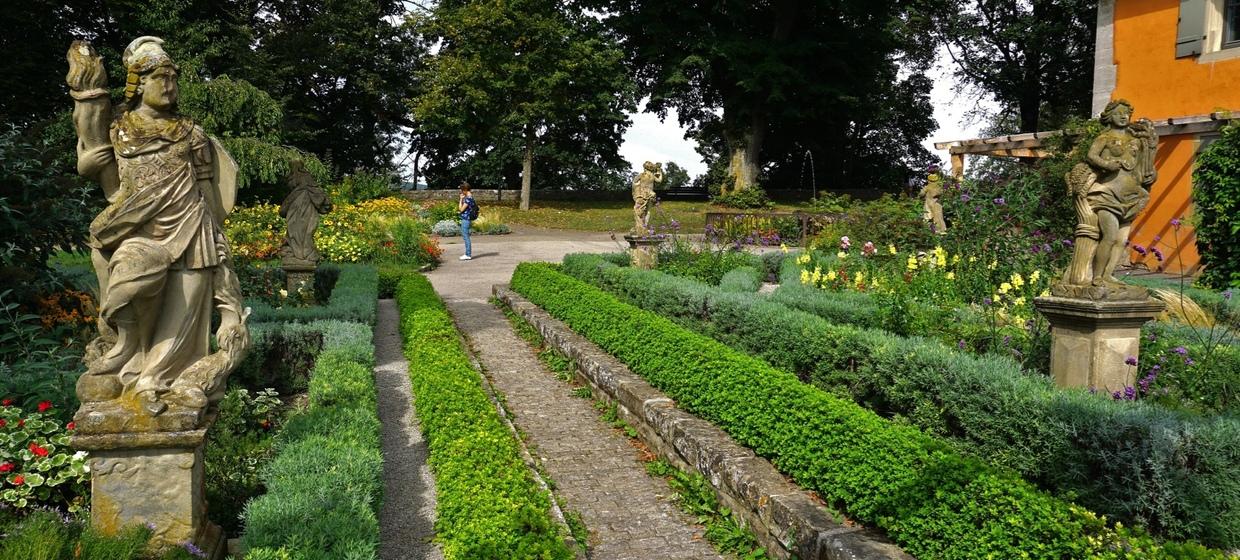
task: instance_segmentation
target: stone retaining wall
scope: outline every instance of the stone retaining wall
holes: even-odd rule
[[[860,527],[843,525],[805,491],[787,480],[770,463],[734,441],[718,427],[676,407],[670,399],[631,371],[622,363],[506,286],[496,285],[493,289],[495,296],[538,330],[548,343],[573,360],[578,377],[592,386],[595,394],[615,403],[622,419],[638,431],[640,439],[659,455],[680,468],[699,472],[710,481],[722,504],[741,515],[773,558],[786,559],[794,555],[803,560],[846,560],[913,559],[877,531]]]

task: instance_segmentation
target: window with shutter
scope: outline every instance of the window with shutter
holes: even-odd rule
[[[1180,0],[1176,48],[1176,57],[1179,58],[1197,55],[1201,54],[1205,38],[1206,12],[1207,0]]]
[[[1240,47],[1240,0],[1226,0],[1223,11],[1223,39],[1222,48],[1227,48]]]

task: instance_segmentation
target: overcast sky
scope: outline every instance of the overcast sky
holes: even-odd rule
[[[695,150],[696,143],[684,139],[684,130],[679,125],[675,111],[670,111],[665,122],[660,122],[656,115],[649,113],[638,113],[630,116],[633,122],[625,136],[619,152],[631,165],[634,171],[638,171],[644,161],[674,162],[688,170],[691,177],[705,172],[706,165]],[[978,101],[967,96],[956,94],[951,79],[943,79],[936,82],[931,94],[931,100],[934,107],[934,115],[939,127],[923,144],[946,164],[948,159],[946,152],[935,151],[932,144],[936,141],[956,140],[977,138],[984,123],[967,123],[966,113],[975,108]],[[951,62],[944,51],[940,51],[939,58],[930,76],[951,76]],[[987,100],[981,102],[986,107],[993,107],[993,103]]]

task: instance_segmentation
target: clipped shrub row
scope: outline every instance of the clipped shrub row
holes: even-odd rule
[[[613,296],[557,271],[554,265],[523,262],[514,273],[512,288],[621,360],[684,408],[717,424],[739,442],[772,461],[782,471],[861,522],[879,526],[915,557],[944,559],[1019,558],[1222,558],[1222,554],[1191,544],[1158,544],[1120,528],[1109,530],[1103,520],[1084,509],[1042,493],[1009,470],[990,467],[911,427],[888,421],[854,403],[801,383],[796,377],[702,335],[688,331],[655,314],[621,302]]]
[[[263,302],[251,301],[246,302],[252,311],[249,321],[253,323],[276,322],[307,322],[319,320],[329,320],[350,321],[373,325],[376,313],[378,276],[374,267],[363,265],[342,264],[333,266],[339,268],[339,276],[329,298],[325,304],[306,307],[287,307],[275,308]]]
[[[304,333],[321,326],[323,344],[309,381],[309,402],[307,408],[289,419],[281,432],[275,457],[263,470],[261,477],[268,492],[246,504],[243,544],[250,551],[246,558],[362,559],[375,557],[379,539],[378,513],[382,498],[382,460],[374,381],[372,333],[369,326],[355,323],[351,326],[329,322],[306,325]],[[302,329],[284,325],[285,333]],[[277,338],[271,334],[262,334],[262,340]],[[375,299],[372,281],[370,299]]]
[[[1230,416],[1196,417],[1141,403],[1117,402],[1081,391],[1056,389],[1048,379],[1023,374],[1015,363],[1001,358],[963,354],[932,340],[842,325],[753,294],[727,293],[698,282],[651,271],[616,267],[585,255],[566,257],[564,269],[633,303],[758,357],[816,387],[846,397],[886,417],[897,417],[931,434],[949,437],[956,447],[998,466],[1014,468],[1025,478],[1053,492],[1071,495],[1084,506],[1171,537],[1193,539],[1226,548],[1240,543],[1240,418]]]
[[[757,292],[761,285],[765,274],[757,268],[745,266],[737,268],[724,274],[721,279],[719,284],[719,288],[724,291],[729,292],[750,293]]]
[[[405,351],[408,358],[416,408],[430,451],[429,463],[435,476],[438,496],[436,533],[446,559],[511,558],[568,559],[573,556],[549,516],[550,497],[538,487],[520,456],[518,446],[484,392],[478,373],[472,368],[450,316],[428,282],[422,275],[410,275],[399,282],[396,296]]]

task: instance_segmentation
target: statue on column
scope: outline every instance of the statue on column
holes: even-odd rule
[[[654,186],[663,181],[664,175],[660,163],[653,163],[648,161],[643,164],[643,170],[635,179],[633,183],[633,189],[635,224],[632,235],[639,236],[645,236],[649,234],[650,213],[655,199]]]
[[[287,234],[281,253],[284,268],[297,268],[301,267],[314,269],[321,257],[315,245],[314,234],[319,224],[319,216],[332,211],[332,205],[326,192],[318,186],[314,178],[305,168],[302,160],[294,160],[291,164],[291,172],[287,182],[291,190],[280,206],[279,214],[287,221]]]
[[[942,205],[940,200],[943,193],[943,177],[938,165],[932,164],[928,169],[927,183],[921,190],[920,194],[923,198],[923,218],[932,225],[936,234],[945,234],[947,228],[944,218]]]
[[[1107,299],[1135,297],[1143,300],[1147,292],[1120,282],[1113,274],[1125,254],[1127,241],[1133,221],[1150,199],[1149,189],[1156,180],[1155,158],[1157,153],[1158,137],[1153,125],[1147,118],[1132,122],[1133,106],[1124,99],[1110,102],[1099,119],[1108,128],[1096,138],[1090,147],[1085,161],[1075,166],[1065,177],[1069,193],[1073,200],[1078,220],[1075,232],[1073,258],[1056,294],[1066,297],[1078,297],[1087,292],[1097,299]]]
[[[88,371],[78,381],[77,394],[82,403],[76,422],[80,434],[98,433],[179,431],[198,428],[208,405],[221,398],[228,373],[243,359],[250,343],[239,282],[231,267],[231,251],[222,224],[235,203],[237,167],[218,140],[210,137],[188,117],[178,113],[178,67],[164,49],[161,38],[143,36],[130,43],[122,55],[127,77],[123,102],[114,115],[102,61],[88,42],[74,41],[68,52],[69,71],[66,79],[73,99],[79,173],[100,183],[109,204],[90,224],[88,240],[101,296],[97,338],[90,343],[86,356]],[[218,350],[209,351],[213,311],[221,315],[215,334]]]

